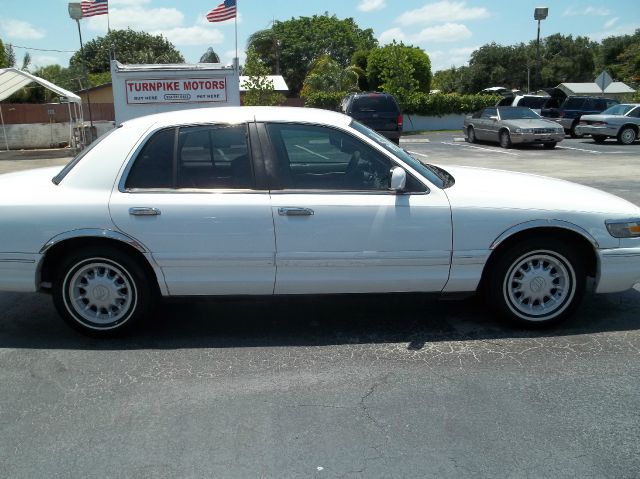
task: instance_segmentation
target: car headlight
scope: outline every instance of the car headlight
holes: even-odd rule
[[[640,218],[631,218],[633,219],[617,220],[609,220],[605,221],[607,229],[612,236],[618,238],[627,238],[640,237]]]
[[[535,131],[531,128],[519,128],[515,130],[516,133],[529,134],[533,133]]]

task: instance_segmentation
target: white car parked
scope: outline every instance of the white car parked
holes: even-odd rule
[[[100,139],[60,171],[48,168],[0,176],[0,291],[50,291],[60,315],[74,328],[98,336],[125,330],[149,314],[156,296],[244,295],[415,292],[482,292],[498,312],[521,324],[549,324],[573,313],[583,295],[587,277],[593,277],[596,292],[624,291],[640,281],[640,208],[610,194],[568,182],[536,176],[475,168],[426,166],[389,141],[343,114],[304,108],[239,108],[192,109],[130,120]]]

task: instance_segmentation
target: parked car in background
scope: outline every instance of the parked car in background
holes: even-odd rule
[[[552,119],[560,124],[564,129],[564,131],[574,137],[579,136],[575,128],[578,126],[581,116],[589,114],[597,114],[619,103],[617,100],[606,98],[582,96],[568,96],[558,108],[542,108],[542,116]]]
[[[591,135],[595,142],[600,143],[604,142],[608,138],[617,138],[619,143],[627,145],[631,144],[639,138],[640,122],[640,104],[621,104],[615,105],[597,115],[583,115],[580,120],[579,124],[576,128],[576,133],[580,135]]]
[[[554,148],[556,144],[564,139],[564,130],[554,122],[542,118],[529,108],[521,107],[501,106],[503,107],[489,107],[470,115],[465,118],[463,131],[468,142],[473,143],[479,140],[497,142],[504,148],[508,148],[515,144],[523,144],[540,143],[546,148]]]
[[[63,168],[47,168],[0,175],[0,291],[50,292],[61,316],[74,328],[99,337],[125,330],[151,313],[154,301],[160,297],[231,295],[282,295],[411,292],[458,293],[481,292],[497,313],[521,325],[550,325],[574,313],[589,283],[600,293],[624,291],[640,281],[640,207],[607,193],[569,182],[532,175],[475,168],[425,164],[374,131],[341,113],[307,108],[265,107],[219,107],[171,112],[129,120],[95,142]]]
[[[373,92],[358,92],[349,94],[341,103],[341,111],[371,128],[397,144],[399,144],[399,140],[403,129],[403,117],[396,99],[391,95],[387,93]]]
[[[536,113],[541,114],[541,110],[546,107],[548,103],[553,99],[547,95],[516,95],[514,96],[508,96],[500,100],[495,106],[518,106],[530,108]]]

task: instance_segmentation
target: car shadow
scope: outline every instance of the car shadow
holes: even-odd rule
[[[115,350],[144,349],[271,347],[288,346],[317,346],[358,344],[406,343],[406,349],[419,350],[429,343],[449,341],[466,341],[496,339],[554,337],[639,329],[640,292],[632,290],[624,293],[601,295],[588,295],[576,315],[568,321],[549,329],[533,330],[515,328],[502,322],[478,299],[453,300],[439,300],[420,294],[402,294],[286,297],[247,299],[192,300],[188,299],[163,302],[156,313],[143,325],[121,338],[99,339],[88,338],[67,327],[57,315],[48,296],[42,295],[4,294],[0,300],[0,308],[5,309],[0,324],[0,348]]]

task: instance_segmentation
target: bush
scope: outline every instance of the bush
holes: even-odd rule
[[[420,92],[415,92],[408,97],[404,105],[404,113],[411,114],[416,114],[426,116],[441,116],[449,114],[465,114],[477,111],[488,106],[494,106],[501,98],[501,96],[481,94],[467,94],[447,93],[427,94]]]
[[[305,107],[319,108],[336,111],[340,111],[340,104],[342,100],[348,93],[346,92],[311,92],[304,97]]]

